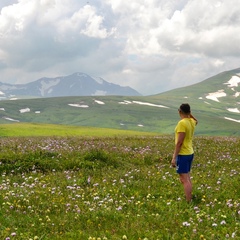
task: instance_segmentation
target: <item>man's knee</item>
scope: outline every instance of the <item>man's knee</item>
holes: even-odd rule
[[[181,183],[183,184],[187,182],[188,182],[188,178],[187,174],[179,174],[179,178]]]

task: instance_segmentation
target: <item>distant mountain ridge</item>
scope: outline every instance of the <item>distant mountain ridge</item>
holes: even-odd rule
[[[0,83],[0,97],[3,99],[18,98],[41,97],[39,98],[54,97],[77,96],[105,96],[110,95],[133,96],[138,96],[142,95],[132,88],[127,86],[126,87],[111,83],[108,82],[101,78],[95,78],[83,73],[78,72],[71,75],[67,76],[52,78],[42,78],[33,82],[25,84],[12,84]]]

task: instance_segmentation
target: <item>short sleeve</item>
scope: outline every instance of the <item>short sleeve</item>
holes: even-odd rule
[[[183,121],[179,121],[178,125],[177,123],[176,131],[177,133],[182,132],[186,132],[186,127]]]

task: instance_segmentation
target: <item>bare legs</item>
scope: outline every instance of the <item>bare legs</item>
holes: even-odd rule
[[[186,198],[186,201],[189,202],[192,200],[192,183],[190,178],[190,174],[189,173],[185,173],[183,174],[179,174],[180,180],[183,185]]]

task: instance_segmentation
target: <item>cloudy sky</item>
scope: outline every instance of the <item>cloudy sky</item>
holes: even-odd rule
[[[25,83],[34,81],[42,77],[52,77],[63,76],[78,72],[83,72],[93,76],[101,77],[110,82],[125,86],[130,86],[145,96],[196,83],[223,71],[240,68],[240,5],[238,0],[100,0],[0,0],[0,82],[9,83]]]

